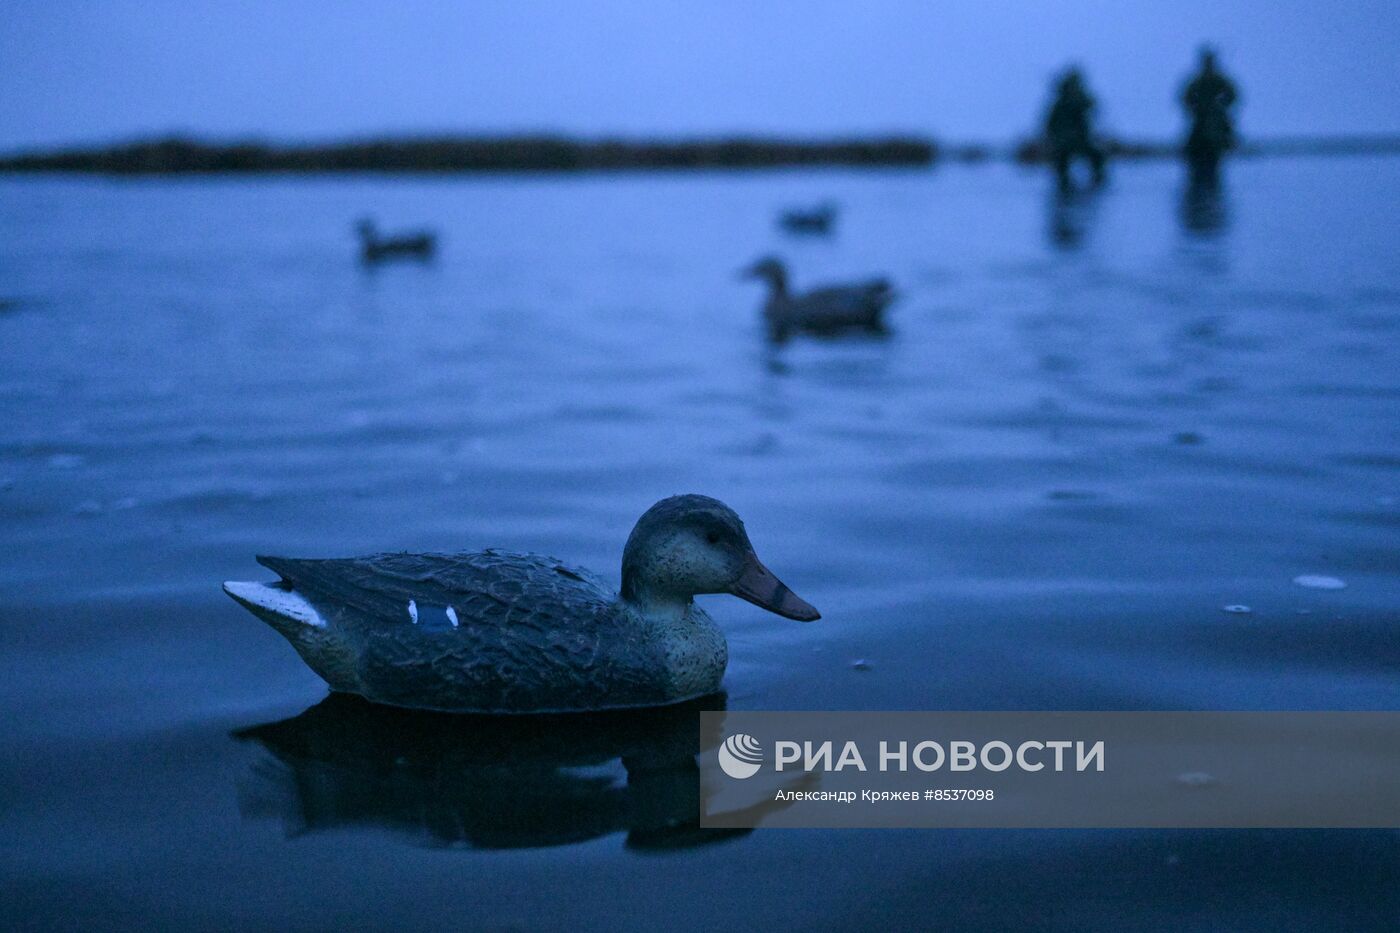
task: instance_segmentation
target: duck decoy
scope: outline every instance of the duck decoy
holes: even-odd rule
[[[828,286],[797,294],[789,293],[787,268],[782,261],[774,257],[765,257],[741,272],[742,277],[763,279],[770,289],[762,312],[774,341],[783,341],[794,332],[807,332],[820,335],[830,335],[849,330],[863,330],[874,333],[885,333],[884,312],[896,295],[890,282],[883,278],[852,284]]]
[[[436,234],[426,230],[401,233],[390,236],[381,235],[374,221],[370,218],[363,218],[356,223],[355,228],[360,239],[362,262],[374,263],[393,258],[429,259],[434,255],[436,248]]]
[[[619,594],[592,574],[545,556],[496,550],[442,554],[397,553],[327,560],[258,556],[257,561],[281,576],[277,583],[225,582],[224,591],[288,639],[306,663],[334,689],[390,705],[455,712],[506,713],[568,712],[667,705],[717,692],[728,660],[724,633],[691,598],[698,594],[730,593],[786,618],[812,622],[820,613],[786,587],[758,560],[740,518],[722,502],[698,494],[662,499],[641,516],[624,546]]]
[[[790,233],[824,235],[830,233],[835,223],[837,212],[837,206],[829,201],[808,209],[788,209],[780,215],[778,224]]]

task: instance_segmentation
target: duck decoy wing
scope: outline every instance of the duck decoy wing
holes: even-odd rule
[[[863,305],[873,302],[889,301],[894,295],[892,284],[886,279],[880,278],[852,284],[822,287],[809,292],[806,297],[813,301],[834,306],[849,305]]]
[[[554,628],[593,619],[612,600],[608,588],[591,573],[545,556],[492,550],[477,552],[438,554],[393,553],[342,559],[305,559],[259,556],[257,561],[280,575],[291,587],[327,615],[347,612],[377,624],[423,625],[434,629],[518,624],[531,628]]]
[[[501,713],[558,712],[614,706],[652,705],[670,699],[655,675],[660,659],[632,645],[612,592],[591,574],[548,557],[499,551],[453,554],[384,554],[352,559],[314,560],[258,557],[326,619],[334,650],[314,646],[302,656],[335,687],[392,705],[463,712]],[[348,674],[341,669],[350,657]]]
[[[844,326],[877,324],[880,315],[893,298],[889,283],[883,280],[874,280],[860,285],[827,287],[814,290],[802,296],[799,301],[800,314],[805,325],[814,328],[836,328]]]

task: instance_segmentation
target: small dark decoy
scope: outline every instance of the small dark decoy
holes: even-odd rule
[[[796,331],[826,336],[852,330],[885,333],[884,312],[897,295],[888,279],[879,278],[851,284],[828,286],[797,294],[790,293],[786,265],[776,257],[765,257],[741,272],[742,277],[761,279],[768,284],[768,296],[762,310],[771,338],[780,342]]]
[[[436,251],[436,235],[430,231],[415,231],[388,236],[380,234],[374,221],[370,218],[363,218],[354,225],[361,243],[361,260],[366,263],[375,263],[394,258],[430,259]]]
[[[801,621],[819,619],[819,612],[792,592],[759,562],[739,516],[717,499],[686,494],[659,501],[638,520],[623,551],[621,593],[615,593],[592,574],[549,557],[496,550],[447,554],[383,554],[359,558],[315,560],[259,556],[256,560],[282,577],[277,583],[226,582],[224,591],[288,639],[304,660],[332,689],[391,705],[456,712],[521,713],[587,711],[672,704],[718,691],[728,659],[725,634],[692,599],[697,594],[731,593],[781,616]]]
[[[837,209],[835,203],[826,202],[809,209],[789,209],[780,214],[779,225],[790,233],[797,234],[825,235],[831,232],[836,221]]]

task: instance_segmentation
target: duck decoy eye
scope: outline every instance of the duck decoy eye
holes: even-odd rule
[[[719,543],[719,536],[717,532],[711,531],[706,534],[706,539],[709,544],[713,545]]]

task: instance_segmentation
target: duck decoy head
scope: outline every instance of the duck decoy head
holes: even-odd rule
[[[641,605],[686,603],[696,594],[730,593],[778,615],[804,622],[821,618],[817,610],[790,590],[758,560],[741,520],[730,508],[714,498],[697,495],[681,495],[659,501],[640,518],[623,549],[622,596]]]
[[[753,278],[762,279],[776,286],[785,285],[787,277],[787,269],[782,260],[772,256],[766,256],[740,271],[740,277],[747,279]]]

